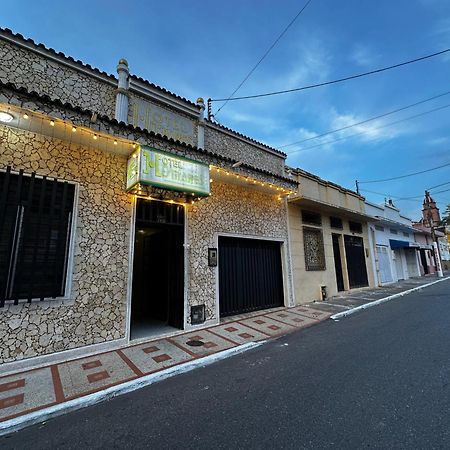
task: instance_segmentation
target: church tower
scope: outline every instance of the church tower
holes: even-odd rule
[[[440,217],[439,208],[437,208],[436,203],[432,198],[429,192],[425,190],[425,197],[423,203],[422,213],[424,225],[429,226],[431,220],[434,226],[439,226],[441,221]]]

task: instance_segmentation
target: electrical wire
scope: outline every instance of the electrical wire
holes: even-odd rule
[[[408,109],[450,94],[450,90],[446,92],[426,99],[425,99],[391,111],[372,117],[356,123],[351,124],[341,128],[332,130],[326,132],[309,138],[283,145],[278,146],[279,150],[280,149],[303,143],[312,140],[316,139],[338,132],[343,131],[356,126],[362,125],[374,120],[386,117],[388,116]]]
[[[377,183],[382,182],[390,181],[394,180],[401,179],[417,175],[433,171],[445,167],[450,166],[450,163],[448,163],[428,169],[421,171],[409,174],[399,176],[390,178],[374,180],[366,181],[358,181],[359,184]]]
[[[267,56],[297,19],[303,12],[311,2],[313,0],[308,0],[306,3],[291,21],[284,29],[281,33],[255,65],[249,72],[242,81],[227,99],[223,100],[224,102],[217,110],[214,116],[216,116],[226,105],[233,97],[234,95],[243,85],[253,73],[256,69]]]
[[[442,106],[411,116],[373,128],[369,130],[356,133],[329,141],[327,141],[307,147],[298,149],[291,152],[287,153],[289,157],[290,156],[297,153],[316,148],[325,145],[330,144],[358,136],[366,134],[370,132],[388,127],[410,120],[423,116],[427,114],[441,110],[450,107],[450,104]]]
[[[428,191],[429,191],[435,188],[440,187],[445,185],[450,184],[450,181],[440,184],[434,186],[426,189]]]
[[[217,99],[211,99],[211,102],[227,101],[225,102],[240,100],[251,99],[271,96],[288,93],[301,91],[324,86],[340,83],[346,81],[371,75],[393,69],[418,62],[434,57],[450,52],[450,48],[430,54],[410,60],[399,63],[389,66],[358,74],[349,76],[343,78],[296,88],[259,94],[238,97]]]

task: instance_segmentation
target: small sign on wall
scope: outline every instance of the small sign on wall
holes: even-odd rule
[[[217,265],[217,248],[209,248],[208,251],[208,265],[211,267],[216,267]]]

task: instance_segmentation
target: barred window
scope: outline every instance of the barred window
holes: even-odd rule
[[[343,229],[343,223],[341,218],[335,217],[330,217],[330,227],[332,228],[339,229]]]
[[[349,221],[349,227],[350,231],[357,233],[362,233],[362,224],[358,222],[355,222]]]
[[[309,211],[303,210],[301,211],[302,217],[302,222],[308,224],[320,226],[322,223],[321,215],[317,213]]]
[[[382,226],[377,225],[376,224],[375,229],[379,231],[384,232],[384,227]]]
[[[318,229],[306,227],[303,227],[304,248],[305,258],[305,266],[307,271],[326,270],[323,238],[322,231]]]
[[[395,235],[399,234],[398,233],[396,229],[390,229],[390,233]]]
[[[65,289],[75,189],[73,184],[43,177],[39,177],[34,173],[27,177],[22,170],[16,175],[8,168],[6,172],[0,172],[0,307],[4,306],[5,300],[13,300],[16,305],[21,298],[29,300],[60,297],[65,295]]]

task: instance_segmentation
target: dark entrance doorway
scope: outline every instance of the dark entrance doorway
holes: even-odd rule
[[[333,248],[334,259],[336,276],[337,288],[338,291],[344,291],[344,284],[342,268],[342,264],[340,248],[340,236],[336,234],[332,234]]]
[[[425,250],[421,249],[419,250],[422,266],[424,270],[424,274],[428,274],[429,272],[429,270],[425,253]]]
[[[351,288],[363,287],[368,286],[368,280],[366,267],[365,256],[363,241],[362,237],[345,235],[344,240],[346,254],[346,258],[350,289]]]
[[[277,242],[243,238],[219,237],[219,301],[221,317],[270,308],[283,306],[284,302],[281,256],[281,244]]]
[[[144,337],[162,332],[169,326],[179,329],[183,327],[184,300],[184,254],[183,250],[184,238],[184,209],[182,205],[137,199],[133,273],[133,278],[131,312],[131,339]]]

